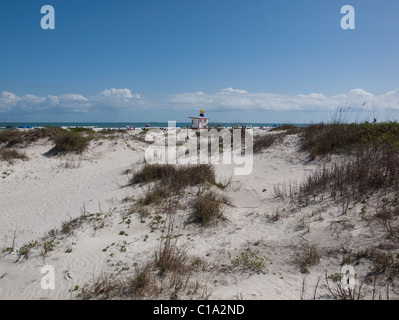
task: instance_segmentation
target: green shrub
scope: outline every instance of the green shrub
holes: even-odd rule
[[[396,122],[387,122],[385,123],[372,124],[370,123],[361,123],[344,124],[340,123],[311,125],[303,129],[303,135],[304,139],[302,143],[302,148],[310,152],[312,159],[319,155],[324,155],[335,152],[350,153],[372,146],[387,147],[399,151],[399,124]]]
[[[252,249],[248,248],[244,249],[246,250],[241,251],[241,252],[236,258],[231,261],[233,265],[238,266],[240,266],[258,271],[262,270],[266,267],[266,263],[269,259],[259,256],[259,251],[252,251]]]
[[[63,132],[55,137],[55,149],[57,153],[71,153],[69,152],[77,153],[81,153],[88,147],[89,143],[89,139],[85,137],[80,133],[76,132],[70,132],[66,131],[68,132]]]

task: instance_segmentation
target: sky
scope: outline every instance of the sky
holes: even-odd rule
[[[188,121],[188,116],[197,116],[201,108],[215,122],[311,123],[330,120],[337,115],[338,110],[345,110],[345,117],[359,121],[376,118],[380,121],[398,120],[399,114],[399,1],[393,0],[157,0],[0,0],[0,122],[95,122]],[[41,13],[41,7],[51,4],[55,11],[55,29],[42,29],[41,22],[46,13]],[[343,29],[340,22],[347,12],[341,13],[341,9],[345,4],[354,7],[355,29]]]

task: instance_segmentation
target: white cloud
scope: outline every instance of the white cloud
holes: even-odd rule
[[[168,98],[166,103],[175,108],[196,108],[201,107],[210,110],[262,110],[285,111],[295,110],[322,111],[328,111],[343,107],[361,108],[369,110],[399,109],[399,89],[378,96],[361,89],[354,89],[342,94],[327,96],[321,93],[316,93],[293,95],[287,95],[267,93],[250,93],[246,90],[227,88],[220,92],[213,94],[208,94],[188,93],[173,95]]]
[[[104,108],[133,108],[141,104],[143,98],[138,94],[134,94],[128,89],[117,89],[114,88],[102,91],[96,95],[86,97],[80,94],[72,93],[63,94],[58,96],[50,95],[43,97],[30,94],[19,96],[11,92],[3,91],[0,95],[0,112],[6,112],[22,110],[27,111],[47,110],[56,109],[58,110],[63,109],[70,112],[84,112],[93,111]]]
[[[92,112],[107,109],[140,109],[145,108],[194,109],[200,108],[209,111],[238,110],[254,111],[258,110],[283,111],[333,111],[343,107],[372,111],[377,111],[393,109],[399,111],[399,88],[381,95],[376,95],[359,88],[351,90],[346,93],[328,96],[322,93],[310,93],[294,95],[275,94],[266,92],[252,93],[242,89],[234,89],[230,87],[212,94],[199,91],[192,93],[185,93],[166,96],[161,100],[147,100],[137,93],[133,93],[130,89],[106,89],[94,95],[86,96],[75,93],[70,93],[59,95],[50,95],[43,97],[30,94],[19,95],[6,91],[0,92],[0,112],[50,110],[74,112]]]
[[[230,87],[228,88],[226,88],[221,91],[220,94],[226,94],[233,93],[244,94],[249,93],[245,90],[238,89],[234,89]]]
[[[21,98],[11,92],[3,91],[0,96],[0,112],[6,112],[10,110],[21,101]]]
[[[105,90],[101,92],[92,99],[101,105],[106,106],[121,108],[126,108],[131,107],[133,102],[134,103],[142,97],[138,94],[134,94],[128,89],[117,89],[113,88],[109,90]]]

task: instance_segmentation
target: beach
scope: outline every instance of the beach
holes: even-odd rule
[[[29,160],[0,161],[0,200],[0,299],[61,299],[98,298],[91,285],[100,279],[111,279],[115,282],[136,273],[144,266],[149,266],[167,239],[184,254],[188,267],[184,272],[163,271],[151,266],[153,286],[140,293],[139,299],[183,299],[237,299],[266,300],[331,299],[331,291],[327,287],[329,276],[340,274],[345,249],[361,247],[380,237],[381,229],[359,218],[360,205],[355,205],[344,215],[339,207],[332,202],[318,201],[302,207],[293,205],[287,198],[277,196],[276,186],[302,181],[308,174],[343,157],[338,155],[310,160],[309,153],[301,150],[301,134],[287,134],[282,141],[254,154],[252,172],[247,175],[234,175],[235,164],[217,164],[213,166],[215,173],[215,183],[191,187],[171,200],[165,199],[160,203],[146,206],[137,204],[150,187],[144,183],[132,185],[131,179],[145,164],[145,153],[149,143],[133,138],[140,134],[140,130],[130,130],[107,138],[92,139],[86,150],[80,154],[49,154],[55,142],[41,138],[22,149]],[[210,190],[225,197],[221,218],[207,226],[190,221],[196,195]],[[43,266],[50,266],[54,272],[54,288],[43,287]],[[373,281],[364,283],[364,298],[372,298]],[[356,274],[367,274],[370,264],[356,265]],[[315,261],[306,261],[305,255],[312,253],[316,256]],[[266,130],[254,130],[260,135],[275,134]],[[396,297],[396,286],[390,288],[392,297]],[[370,228],[378,235],[370,236]],[[176,285],[178,274],[181,285]],[[125,298],[110,295],[109,298]]]

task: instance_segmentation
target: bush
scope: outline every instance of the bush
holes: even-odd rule
[[[319,155],[324,155],[335,152],[350,153],[372,146],[387,146],[399,152],[399,124],[396,122],[388,122],[375,124],[366,123],[358,124],[360,123],[344,124],[340,123],[311,125],[303,129],[303,135],[304,139],[302,144],[302,148],[309,151],[312,159],[314,159]]]
[[[11,147],[17,144],[19,144],[23,142],[23,134],[21,131],[13,130],[6,130],[1,132],[0,133],[0,143],[2,144],[4,143],[6,147]]]
[[[241,267],[252,269],[256,271],[260,271],[266,267],[266,262],[269,261],[267,258],[262,258],[264,257],[259,256],[259,251],[253,251],[249,248],[248,248],[244,250],[235,258],[235,259],[231,261],[233,265],[238,266],[243,266]]]
[[[26,157],[26,154],[21,152],[17,150],[11,149],[3,148],[1,149],[0,150],[0,159],[6,161],[8,161],[12,165],[15,159],[27,160],[29,159],[27,155]]]
[[[136,172],[130,180],[130,184],[157,182],[162,186],[169,188],[172,192],[177,194],[185,188],[185,187],[198,185],[206,183],[215,183],[215,175],[213,167],[210,165],[205,164],[195,165],[189,165],[185,166],[181,165],[163,164],[153,164],[155,165],[145,164],[143,168]]]
[[[214,221],[223,217],[222,205],[228,203],[228,199],[212,191],[209,191],[204,194],[200,196],[195,199],[193,204],[194,210],[192,220],[194,222],[200,222],[204,226],[208,226]]]
[[[298,255],[297,259],[298,265],[299,263],[301,273],[306,274],[304,273],[308,273],[308,267],[311,266],[315,265],[319,263],[321,258],[321,254],[316,246],[314,245],[305,244],[303,248],[302,247],[303,251],[302,253]]]
[[[370,148],[358,152],[353,160],[347,160],[332,164],[330,168],[325,167],[320,167],[307,176],[297,187],[291,187],[292,198],[297,200],[301,204],[307,205],[310,198],[314,197],[328,191],[335,202],[350,201],[360,201],[365,197],[377,192],[394,192],[398,197],[399,179],[399,153],[389,148]]]
[[[57,136],[68,131],[59,127],[47,127],[45,128],[37,128],[29,131],[7,130],[0,133],[0,143],[4,143],[6,147],[12,147],[18,145],[22,145],[26,146],[33,142],[38,141],[36,140],[47,138],[53,141]]]
[[[58,153],[67,153],[71,152],[76,153],[81,153],[88,147],[89,143],[89,139],[84,137],[82,134],[75,132],[71,132],[65,131],[67,132],[63,132],[55,137],[55,151]]]

